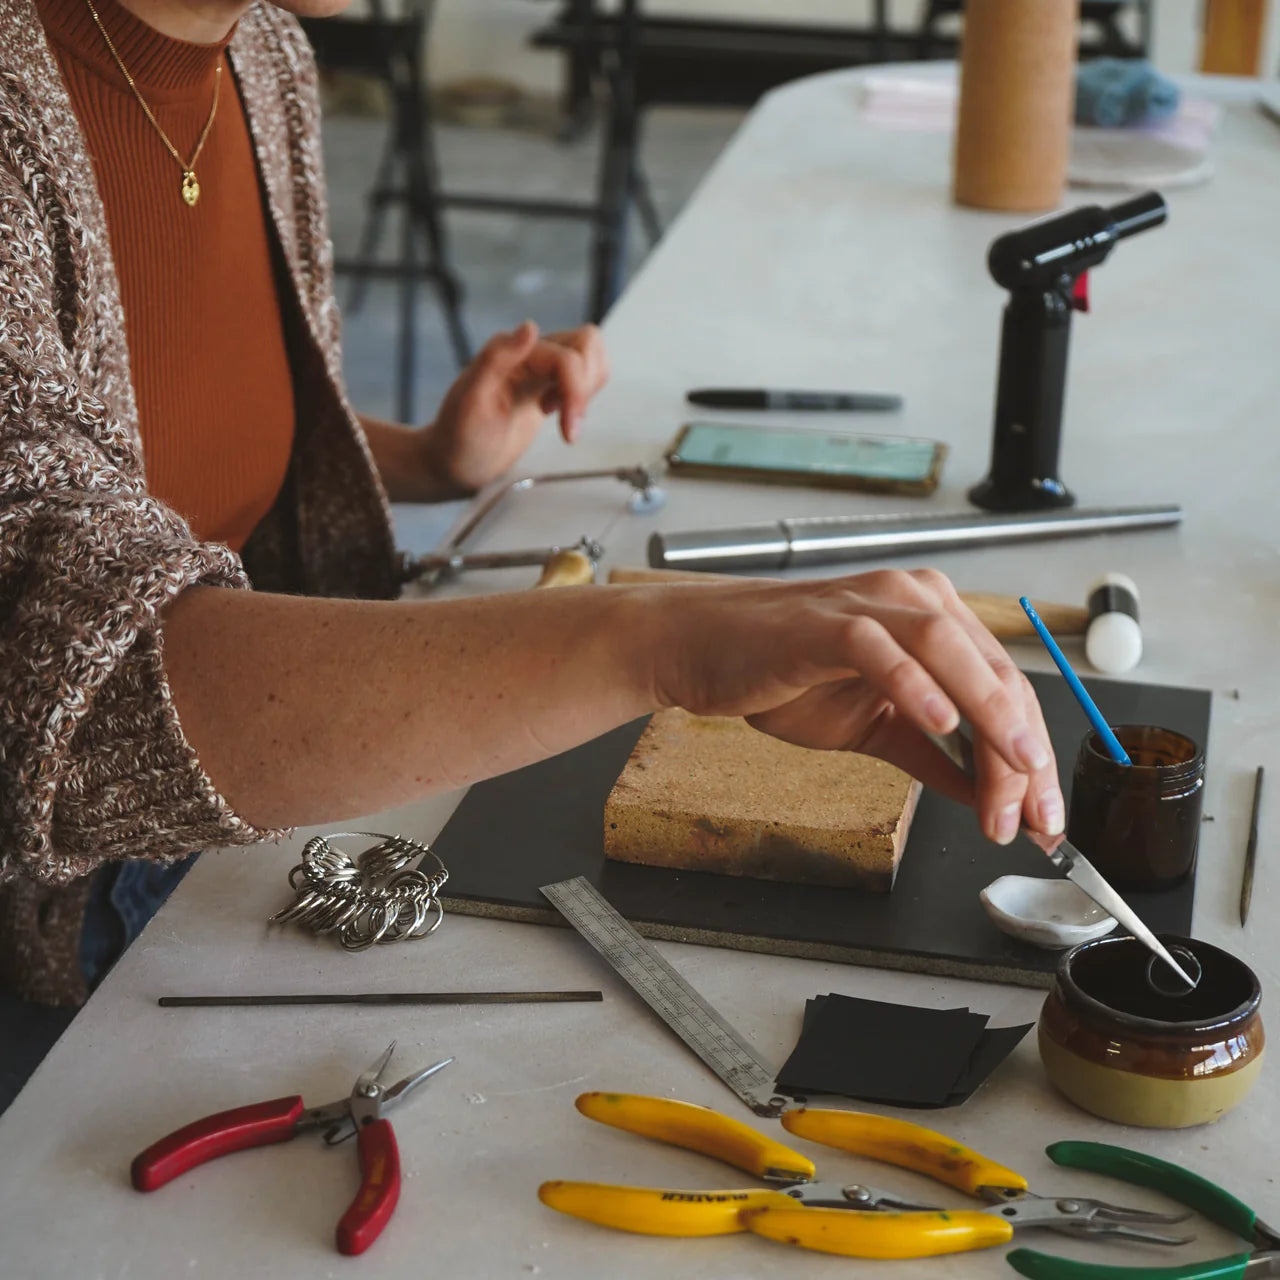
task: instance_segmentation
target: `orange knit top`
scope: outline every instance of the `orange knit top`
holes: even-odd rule
[[[188,519],[196,536],[239,549],[278,496],[293,448],[294,396],[270,232],[246,120],[225,45],[195,45],[163,36],[113,0],[95,0],[95,7],[141,94],[184,160],[189,158],[210,113],[218,64],[222,66],[217,114],[195,168],[201,195],[193,207],[182,199],[182,172],[120,74],[85,0],[36,0],[87,143],[104,208],[121,295],[149,491]]]

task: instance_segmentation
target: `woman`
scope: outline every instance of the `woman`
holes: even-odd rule
[[[321,17],[342,0],[0,0],[0,618],[6,645],[0,668],[0,975],[27,998],[74,1004],[149,908],[146,885],[120,888],[129,875],[210,845],[259,842],[290,826],[338,820],[516,768],[662,706],[749,717],[759,729],[809,746],[874,752],[977,807],[988,835],[1008,842],[1021,821],[1047,835],[1062,831],[1063,808],[1046,731],[1031,689],[940,574],[879,573],[822,583],[576,589],[451,601],[401,602],[386,499],[425,500],[470,492],[511,465],[553,409],[570,442],[606,369],[599,335],[590,328],[542,339],[530,324],[492,340],[421,431],[355,417],[344,397],[321,175],[314,65],[291,12]],[[979,781],[975,793],[923,734],[953,728],[961,714],[974,725]]]

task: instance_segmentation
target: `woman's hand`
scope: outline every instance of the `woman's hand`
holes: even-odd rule
[[[561,434],[568,444],[577,440],[588,402],[608,379],[608,365],[601,333],[593,324],[540,337],[536,324],[527,321],[512,332],[495,335],[457,379],[444,398],[435,422],[423,432],[424,460],[439,484],[463,492],[475,491],[505,473],[526,451],[548,413],[559,412]]]
[[[1052,751],[1040,707],[1029,683],[940,572],[876,572],[822,582],[715,584],[666,587],[667,605],[657,611],[659,633],[650,646],[653,701],[707,715],[743,715],[760,730],[802,746],[865,752],[892,762],[947,795],[975,805],[985,834],[1002,845],[1012,840],[1021,824],[1048,836],[1062,833],[1064,807]],[[925,735],[952,731],[962,715],[973,727],[977,780],[975,788]]]
[[[508,471],[526,451],[548,413],[559,412],[562,437],[570,444],[577,439],[587,404],[608,378],[608,365],[601,333],[593,324],[540,337],[536,325],[527,321],[512,332],[496,334],[455,381],[442,402],[436,420],[425,428],[415,429],[362,415],[360,419],[386,491],[391,501],[430,502],[468,496]]]

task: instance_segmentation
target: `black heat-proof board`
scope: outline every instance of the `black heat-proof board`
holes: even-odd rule
[[[1018,943],[997,930],[982,910],[978,892],[995,877],[1009,873],[1049,876],[1057,874],[1036,847],[1022,838],[1002,849],[983,838],[972,812],[926,789],[921,798],[893,891],[885,894],[607,862],[602,853],[603,806],[646,722],[636,721],[557,757],[476,785],[470,790],[434,845],[450,871],[444,903],[460,913],[545,923],[564,923],[539,892],[540,886],[578,875],[586,875],[627,919],[646,936],[732,948],[1048,987],[1058,954]],[[1206,690],[1091,679],[1085,682],[1108,722],[1161,725],[1208,743],[1211,696]],[[1076,751],[1089,726],[1060,676],[1032,673],[1030,678],[1043,705],[1067,797]],[[1125,895],[1156,933],[1190,934],[1195,878],[1171,890]]]

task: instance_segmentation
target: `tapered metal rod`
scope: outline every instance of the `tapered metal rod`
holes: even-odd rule
[[[1183,518],[1179,505],[1079,510],[996,516],[979,512],[928,516],[908,515],[800,518],[736,527],[653,534],[647,556],[652,567],[699,570],[778,569],[926,552],[952,551],[1003,543],[1043,540],[1175,525]]]
[[[604,998],[600,990],[575,991],[420,992],[416,993],[387,992],[343,994],[214,995],[210,996],[165,996],[158,999],[160,1007],[275,1006],[290,1005],[429,1005],[586,1002],[599,1002]]]

